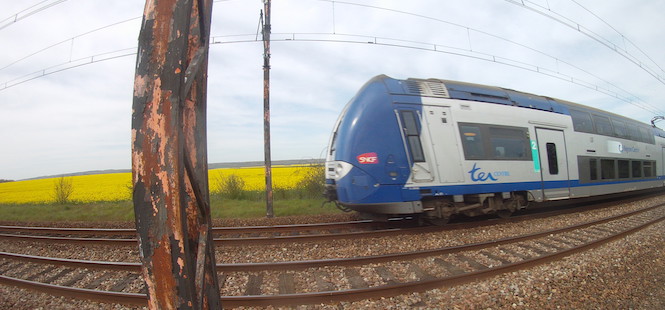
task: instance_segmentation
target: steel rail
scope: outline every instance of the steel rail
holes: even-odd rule
[[[0,225],[0,231],[6,231],[24,233],[33,233],[54,234],[77,235],[83,234],[90,235],[136,235],[136,230],[132,228],[124,229],[102,228],[91,228],[49,227],[25,226],[18,226]]]
[[[616,234],[589,242],[575,247],[521,261],[483,270],[461,274],[455,276],[387,285],[358,289],[309,293],[251,296],[222,296],[222,303],[227,307],[250,306],[270,306],[316,304],[359,300],[392,296],[413,292],[425,291],[431,289],[463,284],[485,279],[502,274],[521,270],[559,260],[565,257],[591,249],[621,238],[664,220],[665,216],[661,216],[644,224],[628,229]]]
[[[278,262],[250,263],[218,264],[216,270],[224,272],[249,271],[282,270],[294,270],[332,266],[350,266],[410,259],[456,253],[466,251],[478,250],[494,246],[520,242],[541,238],[553,234],[558,234],[566,232],[585,228],[625,218],[656,209],[665,205],[664,203],[651,207],[601,219],[590,222],[559,228],[542,231],[536,233],[504,238],[482,242],[440,248],[399,253],[394,253],[379,255],[348,258],[341,258],[314,260]]]
[[[589,222],[529,234],[455,246],[409,252],[357,257],[294,261],[247,263],[226,263],[216,264],[216,271],[221,272],[245,272],[274,270],[298,270],[331,266],[353,266],[427,257],[482,249],[494,246],[520,242],[541,238],[553,234],[558,234],[602,224],[654,210],[665,205],[660,204],[646,208]],[[55,258],[0,252],[0,258],[5,258],[45,264],[49,264],[81,268],[120,270],[134,272],[140,272],[140,263],[95,261]]]
[[[236,246],[269,244],[273,244],[295,242],[307,242],[363,238],[382,237],[412,234],[418,234],[489,226],[507,223],[514,223],[537,218],[541,218],[570,213],[571,209],[550,211],[505,219],[494,219],[481,222],[457,223],[448,225],[441,227],[435,226],[408,228],[394,228],[375,230],[322,234],[254,237],[222,238],[213,238],[214,245],[229,246]],[[77,238],[67,237],[57,237],[5,234],[0,233],[0,239],[4,239],[58,243],[95,244],[121,246],[134,245],[138,241],[134,239]],[[340,223],[327,223],[323,225],[331,224],[338,228],[353,222],[342,222]],[[273,226],[251,226],[253,227],[267,231]],[[318,224],[299,224],[294,227],[313,227]],[[276,229],[292,229],[291,225],[280,225]],[[230,227],[231,230],[237,230],[239,231],[245,228]],[[367,222],[359,221],[365,224],[371,224],[371,222]]]
[[[0,284],[12,285],[18,287],[39,291],[52,295],[56,295],[70,297],[78,299],[84,299],[106,303],[115,303],[128,305],[145,306],[147,305],[147,294],[104,291],[80,288],[69,287],[57,285],[47,284],[39,282],[19,279],[0,275]]]
[[[509,264],[487,269],[448,277],[386,285],[367,288],[320,292],[292,294],[236,296],[222,296],[221,301],[226,307],[249,306],[266,306],[295,305],[350,301],[389,296],[393,296],[406,293],[463,284],[488,278],[501,274],[520,270],[562,259],[564,257],[588,250],[621,238],[665,220],[665,216],[661,216],[645,223],[571,248]],[[136,305],[145,305],[147,301],[147,295],[143,294],[104,291],[67,287],[24,280],[4,276],[0,276],[0,283],[8,284],[41,291],[54,295],[60,295],[103,302]]]
[[[81,238],[63,237],[41,236],[24,235],[6,234],[0,234],[0,239],[16,240],[25,241],[36,241],[50,243],[61,243],[82,244],[113,245],[117,246],[124,245],[129,245],[133,246],[138,243],[137,239],[115,239],[93,238]]]
[[[9,259],[34,263],[55,265],[67,267],[71,267],[79,269],[83,268],[90,269],[98,269],[122,271],[135,272],[141,272],[141,263],[123,262],[95,261],[73,259],[57,258],[38,256],[12,253],[4,252],[0,252],[0,258]]]
[[[277,233],[304,231],[320,231],[341,229],[370,228],[377,228],[389,226],[391,222],[387,223],[368,220],[302,224],[224,227],[213,227],[212,231],[214,235],[235,234],[254,234]],[[498,218],[488,219],[480,221],[452,223],[441,227],[437,226],[400,228],[406,233],[412,234],[463,229],[490,226],[499,224],[520,222],[537,218],[541,218],[577,212],[580,208],[576,207],[557,210],[550,210],[541,212],[537,209],[532,209],[535,213],[510,217],[505,219]],[[66,227],[62,228],[56,227],[20,226],[0,225],[0,231],[22,233],[32,233],[74,235],[102,235],[135,236],[137,231],[133,228],[86,228]],[[300,237],[293,236],[267,237],[227,238],[218,239],[218,243],[225,239],[230,244],[235,244],[237,240],[242,239],[252,243],[265,243],[265,239],[269,239],[275,242],[290,242],[289,237],[299,240],[315,239],[314,235],[300,235]],[[606,207],[606,201],[589,206],[582,207],[585,211],[598,209]],[[110,240],[107,244],[114,244]],[[648,194],[645,199],[652,196]],[[612,201],[613,205],[618,201]],[[399,224],[399,220],[393,223]],[[0,234],[0,239],[4,235]],[[387,231],[390,229],[382,229]]]
[[[226,227],[214,227],[211,229],[214,234],[232,234],[255,233],[290,232],[308,230],[328,230],[378,226],[385,225],[382,223],[369,220],[362,220],[360,221],[350,221],[333,223],[320,223],[281,225],[248,226]],[[88,228],[66,227],[50,227],[28,226],[20,226],[0,225],[0,231],[27,233],[59,234],[70,235],[136,235],[136,230],[133,228],[118,229],[110,228]]]

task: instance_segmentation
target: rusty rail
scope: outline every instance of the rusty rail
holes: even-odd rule
[[[508,272],[524,269],[554,261],[576,253],[582,252],[620,238],[665,220],[665,216],[660,216],[643,223],[582,244],[565,249],[516,262],[451,276],[364,288],[334,291],[257,296],[222,296],[220,300],[226,306],[271,306],[325,303],[383,297],[402,294],[408,292],[421,291],[472,282]],[[373,257],[361,258],[352,264],[362,264],[375,263],[385,260],[405,259],[453,252],[475,250],[492,246],[540,238],[569,231],[586,228],[590,226],[602,224],[647,212],[663,206],[659,205],[649,208],[568,227],[540,232],[534,234],[502,239],[493,241],[439,249],[435,251],[422,251],[410,253],[397,257]],[[0,282],[45,291],[51,294],[63,295],[100,301],[136,305],[143,305],[147,303],[146,295],[111,292],[104,292],[82,289],[62,287],[17,279],[1,276]],[[248,270],[243,267],[228,265],[229,270],[218,264],[218,269],[226,272]],[[322,264],[304,266],[292,266],[286,269],[312,268],[329,265],[327,261]],[[347,265],[347,262],[337,261],[335,265]],[[269,269],[281,269],[281,267],[270,266]],[[248,269],[254,271],[264,268]],[[136,269],[138,265],[130,268]]]
[[[513,243],[535,239],[554,234],[559,234],[570,231],[577,230],[621,219],[654,210],[665,205],[661,204],[646,208],[581,224],[572,225],[565,227],[547,230],[530,234],[474,243],[448,247],[399,253],[347,258],[341,258],[314,260],[275,262],[250,263],[216,264],[216,271],[221,272],[237,272],[279,270],[298,270],[310,268],[317,268],[331,266],[354,266],[373,263],[378,263],[419,258],[483,249],[493,246]],[[0,252],[0,257],[37,263],[51,264],[81,268],[91,268],[130,271],[139,271],[139,263],[90,261],[54,258]]]
[[[427,227],[418,227],[375,229],[386,226],[381,223],[377,223],[370,221],[359,221],[332,223],[298,224],[292,225],[256,226],[236,227],[220,227],[212,228],[212,234],[258,234],[309,231],[318,231],[344,229],[368,229],[364,231],[356,231],[337,233],[313,234],[305,234],[281,236],[236,237],[220,238],[214,238],[213,242],[218,246],[233,246],[286,243],[297,242],[312,242],[347,239],[381,237],[409,234],[417,234],[464,229],[510,223],[517,223],[523,221],[566,214],[579,211],[575,208],[534,213],[503,219],[497,219],[449,224],[442,227],[431,226]],[[133,239],[76,238],[4,234],[0,233],[0,239],[7,239],[59,243],[97,244],[121,246],[132,245],[137,241]],[[102,229],[98,232],[95,228],[62,228],[0,226],[0,231],[8,231],[26,233],[30,232],[39,233],[66,234],[90,234],[99,235],[108,234],[113,235],[113,229]],[[583,208],[589,210],[604,208],[602,203]],[[120,229],[123,236],[128,229]]]

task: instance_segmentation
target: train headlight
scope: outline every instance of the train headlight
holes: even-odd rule
[[[336,161],[334,162],[329,162],[327,166],[328,166],[328,173],[327,177],[336,180],[336,181],[341,179],[348,174],[348,172],[352,169],[352,165],[348,163],[340,161]]]

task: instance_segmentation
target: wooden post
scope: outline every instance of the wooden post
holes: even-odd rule
[[[133,102],[132,129],[132,146],[133,198],[143,272],[148,292],[150,309],[217,309],[221,307],[215,265],[210,213],[206,135],[206,99],[208,44],[213,0],[151,0],[146,2],[139,40]]]
[[[271,4],[270,0],[264,0],[264,15],[262,36],[264,45],[264,64],[263,68],[264,74],[264,149],[265,171],[266,195],[266,216],[270,218],[274,217],[273,204],[272,172],[271,165],[271,148],[270,125],[270,44],[271,24],[270,20],[271,8]]]

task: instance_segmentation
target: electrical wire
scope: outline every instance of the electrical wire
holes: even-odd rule
[[[648,106],[638,97],[623,89],[588,72],[584,72],[617,89],[616,91],[595,84],[584,79],[562,73],[555,68],[548,68],[518,60],[461,48],[411,40],[404,40],[392,38],[367,36],[363,35],[323,33],[273,33],[272,41],[293,42],[299,41],[304,42],[319,42],[357,44],[404,48],[435,52],[474,59],[498,64],[533,72],[558,79],[596,91],[630,104],[653,114],[663,114],[663,112]],[[75,68],[95,63],[136,55],[136,47],[132,47],[101,54],[97,54],[62,63],[7,81],[0,85],[0,91],[19,85],[38,78]],[[212,45],[262,42],[252,34],[243,35],[213,36],[210,41]]]
[[[42,69],[33,72],[13,79],[0,84],[0,91],[43,77],[75,68],[92,64],[129,56],[135,56],[136,54],[137,47],[131,47],[103,53],[97,54],[76,59],[61,63]]]
[[[513,0],[504,0],[510,3],[529,9],[542,15],[550,18],[582,33],[609,48],[633,63],[653,77],[662,84],[665,84],[665,78],[657,74],[654,70],[647,66],[625,49],[621,52],[617,45],[590,30],[584,30],[587,29],[571,19],[552,11],[548,1],[546,7],[528,0],[523,0],[519,1]],[[373,9],[387,11],[433,21],[461,28],[466,30],[469,42],[469,50],[472,50],[471,43],[471,31],[510,43],[520,47],[525,48],[540,54],[571,66],[571,64],[548,54],[520,43],[477,29],[447,21],[442,19],[401,10],[344,1],[332,0],[315,0],[318,1],[336,3]],[[526,5],[525,2],[530,3],[545,10],[545,12]],[[648,104],[642,101],[641,105],[650,106],[650,109],[659,110],[654,106]],[[558,18],[548,15],[547,11],[560,17]],[[572,66],[588,74],[590,73],[576,66]],[[616,85],[609,84],[619,89]],[[644,54],[651,60],[649,56],[642,52]],[[564,19],[569,22],[567,24]]]
[[[99,31],[119,25],[125,23],[140,19],[143,17],[134,17],[97,28],[74,36],[58,42],[45,47],[33,52],[6,65],[0,68],[0,72],[1,71],[10,67],[29,58],[55,47],[64,43],[71,42],[76,39]]]
[[[17,22],[47,9],[67,1],[68,0],[56,0],[55,2],[46,4],[46,5],[39,7],[38,6],[52,0],[45,0],[38,3],[20,11],[0,21],[0,30],[1,30]],[[25,14],[21,14],[25,12]]]
[[[530,6],[525,3],[534,3],[530,1],[503,0],[507,2],[532,11],[541,15],[547,17],[580,33],[605,46],[631,62],[663,84],[665,84],[665,76],[658,74],[656,71],[633,55],[630,52],[609,40],[597,34],[591,30],[583,26],[575,21],[564,16],[550,9],[542,10],[535,7],[543,7],[539,5]],[[647,59],[653,60],[647,55]],[[659,68],[661,67],[656,64]],[[642,53],[646,55],[643,51]]]
[[[518,60],[472,50],[432,43],[383,37],[367,36],[363,35],[332,33],[273,33],[270,41],[286,41],[343,43],[356,44],[366,44],[413,49],[447,54],[500,64],[541,74],[578,85],[604,94],[635,106],[641,109],[654,114],[664,114],[661,110],[649,105],[637,96],[618,86],[574,65],[560,61],[616,89],[612,90],[581,78],[562,73],[556,68],[548,68]],[[211,38],[211,44],[223,44],[259,42],[251,38],[253,34],[240,35],[216,36]]]
[[[391,38],[336,33],[336,27],[333,28],[333,33],[302,33],[280,34],[282,38],[273,38],[274,41],[304,41],[315,42],[362,43],[432,51],[498,63],[550,76],[592,89],[633,105],[654,114],[664,114],[659,109],[646,103],[629,92],[579,67],[536,49],[520,43],[483,31],[429,16],[388,8],[335,0],[316,0],[332,3],[333,19],[335,18],[334,8],[336,3],[392,12],[452,25],[467,30],[469,45],[469,49],[464,49],[431,43]],[[557,68],[548,68],[490,54],[477,52],[472,50],[471,31],[512,44],[550,58],[557,63]],[[108,58],[99,58],[105,55],[128,50],[124,49],[116,51],[89,56],[72,61],[62,63],[7,81],[0,85],[0,91],[26,82],[44,76],[89,64],[132,55],[136,53],[125,53]],[[83,33],[41,49],[17,60],[1,68],[0,71],[56,46],[86,35],[120,24],[141,18],[142,17],[134,17]],[[558,69],[558,63],[564,64],[607,84],[618,91],[611,90],[572,76],[561,73]],[[252,39],[228,40],[222,43],[221,38],[241,38],[245,35],[213,36],[210,44],[253,42],[259,41],[257,36]],[[213,2],[224,2],[233,0],[217,0]],[[311,35],[319,35],[321,38],[312,38]],[[335,38],[328,38],[324,36],[338,36]],[[311,36],[306,39],[302,36]],[[512,0],[505,0],[509,2],[515,2]]]
[[[595,17],[618,34],[625,41],[629,43],[634,47],[647,58],[662,71],[665,72],[661,66],[644,51],[638,46],[620,32],[614,27],[606,21],[596,14],[575,0],[569,0],[572,2]]]

